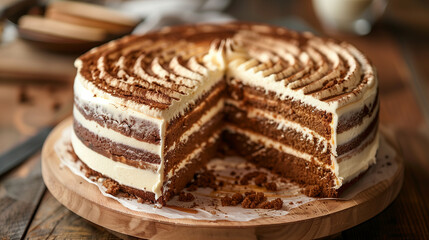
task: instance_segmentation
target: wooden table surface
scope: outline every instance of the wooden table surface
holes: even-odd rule
[[[380,112],[381,124],[388,128],[394,136],[405,161],[405,175],[403,187],[397,199],[385,210],[372,219],[346,231],[330,237],[334,239],[429,239],[429,160],[429,29],[418,29],[397,23],[397,10],[402,7],[392,0],[390,8],[382,20],[368,36],[362,37],[338,35],[329,35],[336,38],[351,42],[368,55],[378,69],[380,88],[381,108]],[[0,239],[133,239],[99,227],[72,213],[53,198],[42,182],[40,167],[40,151],[19,167],[0,177]],[[0,153],[22,141],[42,127],[53,122],[62,116],[62,112],[69,111],[72,100],[72,82],[50,79],[46,82],[20,79],[0,78]],[[274,22],[279,23],[284,18],[293,14],[303,19],[323,35],[322,29],[315,18],[309,1],[296,1],[282,5],[281,1],[274,1],[270,4],[264,1],[234,1],[227,11],[240,20]],[[416,24],[411,15],[407,24]],[[424,18],[419,20],[423,24],[429,20]],[[4,50],[5,46],[0,46],[0,52]],[[428,5],[421,7],[428,11]]]

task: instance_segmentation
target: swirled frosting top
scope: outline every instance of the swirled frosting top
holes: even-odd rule
[[[276,94],[280,99],[293,98],[327,111],[334,112],[345,106],[359,101],[366,97],[367,92],[375,92],[377,82],[374,68],[363,54],[350,44],[317,37],[308,33],[299,33],[279,27],[241,23],[231,23],[222,25],[196,25],[165,28],[159,31],[139,36],[128,36],[93,49],[79,58],[75,63],[78,70],[77,81],[96,95],[116,102],[154,117],[171,118],[185,109],[187,104],[191,103],[226,76],[232,79],[238,79],[246,84],[257,87]]]

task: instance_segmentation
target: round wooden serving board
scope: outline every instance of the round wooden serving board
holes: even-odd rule
[[[113,199],[103,196],[97,187],[71,172],[67,167],[60,167],[60,160],[54,150],[54,145],[66,127],[71,125],[72,119],[67,119],[56,127],[45,142],[42,152],[42,172],[45,183],[52,195],[67,208],[82,217],[94,223],[123,234],[144,238],[159,239],[290,239],[311,239],[332,235],[357,225],[375,216],[387,207],[397,196],[401,188],[403,180],[403,165],[402,160],[399,156],[395,159],[398,163],[398,169],[393,178],[381,182],[357,195],[351,200],[320,200],[311,202],[294,209],[287,215],[279,217],[266,217],[244,222],[226,221],[212,221],[185,219],[171,219],[154,214],[132,211]]]

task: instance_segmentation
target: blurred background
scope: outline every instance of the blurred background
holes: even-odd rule
[[[410,236],[406,234],[428,233],[429,211],[423,202],[429,202],[429,192],[423,188],[422,182],[428,184],[429,156],[427,148],[429,139],[429,2],[422,0],[267,0],[115,0],[82,1],[0,0],[0,208],[7,197],[1,190],[7,180],[29,175],[33,170],[40,179],[39,155],[34,155],[41,147],[45,138],[54,125],[71,114],[73,97],[72,84],[75,73],[74,59],[91,48],[127,34],[140,34],[167,26],[187,23],[241,21],[268,23],[301,31],[310,31],[318,35],[351,42],[366,54],[377,67],[380,81],[381,123],[398,140],[401,150],[408,153],[412,150],[406,172],[406,182],[410,187],[405,188],[395,204],[401,206],[389,210],[384,216],[361,228],[370,229],[380,228],[396,236]],[[24,143],[28,144],[23,152],[24,160],[31,156],[31,160],[19,170],[11,170],[23,161],[17,161],[2,169],[2,161],[15,157],[8,151]],[[40,196],[29,195],[29,206],[34,212],[43,197],[48,201],[42,181],[28,191],[40,191]],[[22,216],[28,224],[13,230],[15,235],[32,230],[28,219]],[[417,207],[411,211],[401,211],[410,203]],[[11,219],[0,218],[0,227]],[[408,227],[395,228],[398,223]]]

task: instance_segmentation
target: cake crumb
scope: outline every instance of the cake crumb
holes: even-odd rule
[[[180,192],[179,197],[179,201],[184,202],[190,202],[194,200],[195,199],[194,195],[190,193]]]
[[[264,209],[271,209],[280,210],[283,206],[283,201],[279,198],[274,199],[276,200],[262,202],[258,207]]]
[[[221,180],[222,181],[219,181],[218,185],[219,187],[223,187],[225,184],[225,182]]]
[[[248,185],[249,183],[249,181],[258,176],[262,173],[261,172],[255,171],[253,172],[251,172],[246,174],[241,178],[240,183],[242,185]]]
[[[241,204],[243,208],[257,208],[259,204],[267,200],[265,196],[264,193],[260,192],[255,193],[256,192],[252,191],[254,193],[249,192],[248,193]]]
[[[266,183],[265,184],[265,188],[270,191],[277,191],[277,184],[274,182],[268,182]]]
[[[221,205],[224,206],[232,206],[232,198],[227,195],[228,196],[221,197]]]
[[[267,174],[263,173],[259,173],[259,175],[255,177],[254,181],[256,185],[262,187],[267,181]]]
[[[221,198],[221,202],[222,206],[235,206],[241,203],[243,200],[244,199],[242,194],[238,193],[234,193],[230,198],[228,195]]]
[[[107,188],[106,193],[116,196],[119,193],[120,187],[117,182],[114,181],[110,179],[106,179],[103,183],[103,186]]]

